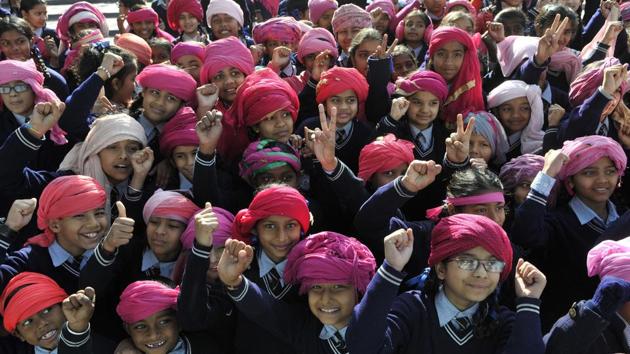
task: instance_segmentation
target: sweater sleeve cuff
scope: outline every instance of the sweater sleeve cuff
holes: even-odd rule
[[[382,265],[377,271],[378,275],[385,280],[397,287],[401,284],[406,275],[406,273],[397,270],[387,263],[386,259]]]
[[[46,140],[45,135],[40,139],[35,137],[30,134],[28,125],[24,124],[19,128],[15,132],[17,137],[23,145],[33,150],[39,150],[45,140]]]
[[[537,173],[535,178],[531,184],[531,189],[541,194],[545,197],[548,197],[551,191],[555,184],[556,179],[548,175],[541,171]]]
[[[337,159],[337,165],[333,171],[328,171],[324,170],[326,176],[328,180],[333,181],[334,181],[340,178],[343,173],[345,168],[347,168],[343,162],[341,160]]]
[[[523,312],[530,312],[534,313],[539,316],[540,312],[540,307],[541,301],[540,299],[525,297],[520,297],[516,299],[516,313]]]
[[[106,267],[111,266],[115,261],[116,257],[118,253],[118,249],[116,249],[116,251],[112,253],[105,250],[101,243],[95,248],[94,252],[94,256],[97,261],[101,266]]]
[[[445,166],[455,170],[458,170],[467,167],[470,163],[470,157],[468,156],[463,162],[459,163],[453,162],[449,160],[448,159],[446,153],[445,154],[443,159],[443,163]]]
[[[394,182],[394,188],[398,195],[404,198],[408,198],[410,199],[414,197],[415,197],[416,193],[414,193],[408,190],[403,186],[402,181],[402,177],[398,177]]]
[[[609,100],[611,100],[615,97],[613,97],[608,93],[604,91],[601,87],[598,87],[597,91],[600,93]]]
[[[67,321],[63,327],[60,339],[65,345],[72,348],[76,348],[80,347],[84,345],[89,341],[90,337],[91,327],[88,322],[88,327],[85,331],[80,333],[72,331],[69,327]]]
[[[243,279],[241,283],[238,287],[231,289],[228,288],[227,291],[228,294],[233,301],[238,302],[242,301],[249,289],[249,280],[244,276],[242,276]]]
[[[192,254],[201,258],[208,259],[209,259],[211,250],[212,250],[212,246],[206,246],[200,245],[195,239],[193,242],[193,246],[191,250]]]
[[[198,152],[195,158],[195,162],[203,166],[209,167],[214,165],[216,161],[216,154],[208,155]]]

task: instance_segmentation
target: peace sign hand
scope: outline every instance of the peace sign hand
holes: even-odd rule
[[[385,59],[391,57],[391,54],[398,42],[398,39],[395,39],[392,44],[388,49],[387,45],[388,39],[388,35],[384,33],[383,38],[381,44],[377,47],[376,51],[370,56],[377,59]]]
[[[325,50],[317,55],[314,60],[313,67],[311,70],[311,75],[314,81],[319,81],[323,72],[330,68],[331,63],[331,56],[329,50]]]
[[[542,65],[554,54],[560,50],[560,46],[558,42],[559,38],[564,32],[567,26],[570,18],[566,17],[560,22],[561,15],[557,14],[550,28],[546,29],[545,33],[539,40],[537,52],[534,59],[537,65]]]
[[[450,137],[445,140],[446,147],[447,161],[454,163],[463,163],[469,155],[469,148],[470,140],[474,127],[475,120],[474,117],[470,119],[465,129],[464,128],[463,118],[462,114],[458,114],[457,119],[457,128],[456,132],[451,134]]]
[[[337,110],[335,106],[331,110],[331,114],[330,121],[327,120],[325,109],[323,104],[319,104],[318,107],[320,120],[321,130],[317,129],[309,132],[306,138],[313,141],[312,150],[321,164],[322,168],[326,171],[331,171],[335,169],[338,163],[335,155],[336,137],[336,118]]]

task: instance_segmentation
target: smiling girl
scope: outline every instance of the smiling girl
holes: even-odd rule
[[[164,31],[159,28],[159,16],[151,7],[137,7],[128,13],[127,17],[127,21],[130,27],[130,32],[139,36],[148,42],[155,37],[166,39],[169,43],[172,43],[174,39],[170,34]]]
[[[175,44],[188,41],[199,42],[204,44],[208,44],[208,37],[204,29],[201,25],[203,18],[203,10],[201,5],[198,1],[178,0],[170,0],[167,9],[167,16],[169,27],[174,30],[180,33],[180,36],[175,39],[173,43]]]

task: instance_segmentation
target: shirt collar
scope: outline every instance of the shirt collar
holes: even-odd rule
[[[180,337],[175,347],[170,351],[169,350],[169,354],[186,354],[187,352],[187,347],[183,339]]]
[[[345,132],[344,136],[345,138],[349,137],[350,133],[352,129],[353,124],[353,120],[350,120],[345,126],[336,129],[337,131],[342,130]]]
[[[267,274],[274,267],[280,276],[281,283],[284,287],[284,278],[283,280],[284,269],[286,265],[287,260],[286,259],[277,264],[272,261],[266,254],[262,249],[258,258],[259,271],[259,275],[261,278]]]
[[[542,97],[545,101],[549,103],[553,103],[551,85],[547,84],[545,89],[542,93]]]
[[[516,143],[520,140],[522,132],[517,132],[508,136],[508,141],[510,146],[514,145]]]
[[[330,325],[324,325],[320,333],[319,338],[323,340],[327,340],[334,336],[336,332],[339,332],[344,339],[345,341],[345,337],[346,333],[348,327],[347,326],[341,329],[337,330],[334,326]]]
[[[430,141],[430,140],[432,133],[433,126],[432,124],[428,127],[422,130],[418,129],[418,128],[411,124],[409,124],[410,129],[412,134],[412,138],[414,139],[419,135],[417,134],[421,134],[425,137],[425,141]]]
[[[598,124],[596,132],[597,130],[598,132],[602,125],[606,126],[608,129],[610,128],[609,123],[609,119],[610,118],[606,117]]]
[[[286,76],[288,77],[295,76],[296,74],[297,69],[296,68],[293,64],[289,63],[286,67],[282,69],[282,73]]]
[[[480,304],[477,303],[465,310],[461,311],[449,301],[444,292],[443,287],[441,287],[439,291],[435,297],[435,305],[440,327],[444,326],[452,320],[456,318],[467,317],[471,319],[476,312]]]
[[[598,220],[606,225],[608,225],[613,222],[619,218],[615,205],[609,200],[607,203],[608,215],[607,220],[603,220],[589,207],[588,207],[579,197],[575,196],[570,200],[569,205],[576,215],[581,225],[584,225],[594,219]]]
[[[140,123],[144,130],[148,141],[151,141],[155,136],[154,130],[156,127],[158,131],[161,132],[165,123],[161,123],[157,125],[155,125],[144,116],[144,114],[141,114],[138,119],[139,124]]]
[[[183,174],[179,173],[179,182],[180,180],[179,189],[181,190],[185,190],[187,191],[192,189],[192,182],[189,181]]]
[[[48,251],[52,261],[53,265],[55,268],[60,266],[67,261],[73,262],[75,258],[68,252],[55,240],[48,248]],[[81,270],[86,264],[93,252],[93,250],[88,250],[83,253],[80,268]]]
[[[160,262],[156,256],[150,248],[146,248],[143,254],[141,270],[144,272],[153,267],[159,267],[160,271],[160,275],[167,278],[171,277],[176,261],[170,262]]]
[[[51,351],[48,350],[38,346],[35,346],[34,349],[34,354],[57,354],[58,352],[57,348],[56,348]]]
[[[30,119],[29,117],[21,115],[14,113],[13,114],[15,118],[19,124],[20,125],[22,125],[29,121]]]

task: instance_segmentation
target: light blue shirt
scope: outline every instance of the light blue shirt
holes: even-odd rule
[[[324,325],[320,333],[319,338],[323,340],[327,340],[334,336],[336,332],[339,332],[344,340],[345,340],[346,330],[347,332],[347,327],[337,330],[334,326],[330,325]]]
[[[186,344],[185,344],[184,340],[180,337],[176,345],[169,353],[170,354],[184,354],[188,353]]]
[[[608,215],[607,220],[602,220],[602,218],[598,215],[590,208],[579,198],[579,197],[575,196],[570,200],[569,205],[573,211],[576,215],[581,225],[584,225],[594,219],[598,220],[607,226],[619,218],[616,208],[612,202],[608,201],[607,202]]]
[[[284,287],[284,282],[283,275],[287,260],[281,262],[276,264],[269,258],[263,250],[258,258],[259,271],[259,275],[262,279],[268,272],[275,268],[280,276],[281,285]]]
[[[154,130],[156,128],[161,133],[165,123],[160,123],[162,124],[155,125],[144,116],[144,114],[141,114],[138,119],[138,121],[143,128],[148,141],[150,142],[152,140],[156,137],[156,134]]]
[[[414,143],[418,142],[416,140],[417,135],[421,133],[424,139],[421,144],[422,150],[426,150],[430,148],[431,146],[432,140],[432,130],[433,126],[432,124],[427,128],[423,130],[421,130],[410,124],[410,128],[414,142]]]
[[[551,87],[548,81],[545,89],[542,93],[542,99],[551,104],[552,103],[553,103]]]
[[[449,323],[452,320],[458,318],[466,317],[472,320],[472,316],[476,313],[479,306],[479,304],[477,303],[465,310],[461,311],[454,305],[450,301],[446,296],[442,287],[441,287],[439,291],[435,297],[435,305],[440,327],[442,327]]]
[[[183,174],[179,173],[179,178],[180,184],[179,189],[182,190],[189,191],[187,190],[192,190],[192,182],[189,181]]]
[[[30,119],[29,117],[13,113],[14,116],[19,124],[22,125],[29,121]]]
[[[170,262],[160,262],[155,255],[151,249],[147,248],[143,254],[141,270],[144,272],[151,268],[155,267],[160,269],[160,275],[166,278],[170,278],[173,272],[176,261]]]
[[[58,353],[57,348],[56,348],[51,351],[48,350],[38,346],[35,346],[34,349],[34,353],[37,354],[56,354]]]
[[[53,265],[55,268],[60,266],[67,261],[73,262],[75,258],[68,252],[56,241],[55,241],[48,247],[48,251],[52,261]],[[80,269],[83,269],[92,255],[94,250],[88,250],[83,253],[83,257],[80,265]]]

